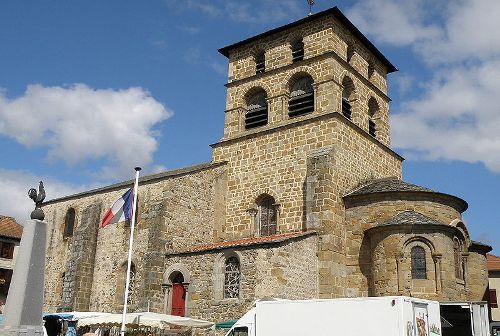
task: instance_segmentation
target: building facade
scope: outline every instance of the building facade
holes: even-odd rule
[[[12,276],[16,258],[22,234],[23,228],[11,217],[0,215],[0,314],[2,314],[7,297],[9,288],[11,283]]]
[[[500,293],[500,257],[488,253],[487,258],[489,278],[489,294],[490,292],[489,300],[489,304],[491,311],[491,319],[496,322],[500,322],[500,309],[498,305],[498,296]]]
[[[130,308],[197,317],[217,322],[240,317],[256,299],[269,296],[294,299],[397,295],[408,295],[437,300],[483,300],[487,293],[488,281],[486,255],[490,247],[471,240],[462,216],[467,207],[465,200],[402,181],[402,157],[390,149],[389,108],[390,99],[387,95],[387,75],[397,70],[337,8],[333,8],[220,49],[229,62],[224,132],[220,141],[211,145],[213,153],[211,162],[144,177],[140,179],[138,221],[136,229],[130,292]],[[122,183],[49,201],[44,206],[48,228],[45,311],[68,310],[119,311],[123,304],[129,224],[125,222],[97,230],[105,210],[131,186],[132,181]]]

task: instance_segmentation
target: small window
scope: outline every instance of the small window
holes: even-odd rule
[[[302,40],[299,40],[292,44],[292,61],[293,63],[298,62],[303,60],[304,56],[304,44]]]
[[[426,268],[426,254],[424,248],[420,246],[416,246],[411,249],[411,271],[412,279],[427,279]]]
[[[0,258],[11,259],[13,259],[13,253],[15,245],[14,243],[1,242],[0,240]]]
[[[368,114],[369,118],[368,125],[369,134],[374,137],[376,137],[376,124],[374,120],[374,119],[377,114],[379,110],[379,107],[377,102],[372,96],[369,100],[368,105]]]
[[[368,68],[368,78],[371,79],[375,73],[375,68],[373,64],[371,63],[369,63]]]
[[[267,236],[276,234],[277,228],[277,212],[274,198],[270,196],[265,196],[258,202],[259,210],[259,228],[260,232],[259,232],[261,236]]]
[[[224,293],[224,298],[239,298],[240,278],[240,264],[238,258],[233,256],[226,259],[225,266],[225,270]]]
[[[352,107],[348,100],[346,98],[342,98],[342,113],[347,119],[351,120],[352,116]]]
[[[455,237],[453,241],[454,241],[454,252],[455,272],[455,277],[458,279],[463,279],[463,272],[462,253],[462,249],[461,244],[458,238]]]
[[[497,294],[496,289],[490,289],[489,292],[489,299],[490,307],[493,308],[498,308]]]
[[[73,236],[74,227],[75,219],[75,209],[70,207],[67,211],[65,219],[65,223],[63,235],[64,238]]]
[[[314,111],[314,97],[313,80],[311,76],[306,76],[298,79],[292,84],[291,89],[289,104],[289,117],[294,117],[310,113]]]
[[[353,55],[354,55],[354,46],[352,45],[348,45],[347,48],[347,62],[351,62],[349,61],[351,60]]]
[[[247,102],[247,110],[245,114],[245,129],[249,129],[266,125],[268,122],[268,112],[267,95],[264,90],[259,90],[248,97]]]
[[[354,84],[352,80],[348,77],[345,77],[342,83],[343,88],[342,93],[342,113],[347,119],[351,120],[352,118],[352,109],[351,100],[354,93]]]
[[[255,58],[256,70],[256,74],[262,73],[265,72],[265,54],[266,53],[262,52],[258,54],[257,54]]]

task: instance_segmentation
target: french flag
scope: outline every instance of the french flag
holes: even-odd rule
[[[116,200],[112,206],[105,214],[101,224],[100,223],[99,228],[103,228],[109,224],[114,224],[123,221],[132,219],[133,211],[133,201],[134,197],[133,188],[129,188],[118,200]]]

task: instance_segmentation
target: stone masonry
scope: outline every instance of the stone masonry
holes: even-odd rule
[[[134,272],[131,310],[171,313],[182,310],[185,315],[219,322],[240,317],[260,297],[278,297],[294,299],[397,295],[409,295],[439,300],[483,300],[487,287],[486,254],[490,248],[470,239],[462,214],[468,205],[461,199],[402,181],[402,157],[390,149],[389,108],[390,99],[387,95],[387,74],[397,70],[349,21],[336,7],[218,50],[230,60],[223,137],[212,146],[212,162],[142,177],[140,181],[138,219],[133,255]],[[48,227],[45,311],[67,310],[120,311],[123,303],[127,245],[130,227],[125,222],[97,230],[105,210],[133,184],[128,181],[50,201],[44,206]],[[312,110],[290,117],[293,85],[303,78],[312,78]],[[248,99],[256,92],[265,92],[264,123],[256,127],[248,127],[247,119],[252,107]],[[69,208],[75,210],[74,234],[64,237]],[[293,61],[292,50],[299,40],[303,45],[303,58]],[[265,54],[265,71],[256,73],[256,54]],[[268,234],[262,234],[263,223],[272,223],[276,230]],[[351,108],[349,117],[344,110],[347,102]]]

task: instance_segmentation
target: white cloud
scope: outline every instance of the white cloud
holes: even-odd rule
[[[449,63],[475,60],[486,61],[492,58],[498,58],[500,55],[500,40],[497,35],[500,30],[500,1],[496,0],[463,0],[459,1],[451,1],[447,10],[447,16],[443,30],[443,34],[437,39],[433,39],[424,43],[420,51],[430,63]]]
[[[442,33],[437,25],[426,22],[426,18],[430,12],[425,10],[427,4],[425,0],[367,0],[363,1],[359,1],[346,12],[347,17],[362,31],[366,32],[380,42],[399,46],[403,46],[418,42],[427,39],[436,38]],[[435,7],[438,2],[434,2]]]
[[[500,172],[500,156],[493,153],[500,153],[500,106],[497,101],[500,90],[500,41],[496,32],[500,31],[500,2],[496,0],[459,0],[450,2],[446,1],[410,0],[363,0],[354,5],[348,12],[348,16],[366,32],[375,37],[377,41],[395,46],[409,46],[426,64],[427,70],[434,74],[429,81],[418,83],[423,92],[420,96],[401,103],[400,111],[393,111],[392,118],[393,145],[404,150],[404,155],[413,159],[438,160],[460,160],[468,162],[481,162],[492,171]],[[403,90],[408,82],[404,79],[407,75],[403,74],[398,83]]]
[[[268,24],[284,20],[288,20],[292,17],[296,17],[301,15],[305,16],[307,13],[307,2],[299,0],[282,0],[278,1],[260,0],[256,0],[252,2],[241,0],[214,0],[210,1],[192,0],[188,0],[183,3],[184,8],[195,10],[211,17],[226,17],[235,22],[244,23]],[[179,1],[169,0],[168,3],[170,7],[179,10]]]
[[[500,92],[500,59],[472,67],[458,67],[451,69],[447,69],[435,77],[422,97],[406,102],[399,113],[392,115],[393,145],[408,151],[415,157],[430,160],[444,159],[449,160],[461,160],[467,162],[483,162],[491,171],[500,172],[500,139],[500,106],[498,102],[498,92]]]
[[[148,167],[152,162],[152,157],[158,145],[157,135],[152,127],[171,116],[171,112],[141,88],[130,88],[125,90],[93,89],[81,84],[66,87],[45,87],[41,85],[29,85],[23,96],[10,99],[0,91],[0,133],[13,139],[25,146],[31,148],[41,147],[47,149],[48,160],[63,161],[71,165],[90,160],[104,160],[105,164],[100,173],[103,178],[117,179],[129,176],[131,169],[136,166]]]
[[[38,190],[38,182],[43,180],[45,189],[47,195],[46,200],[53,199],[59,197],[76,193],[88,189],[88,186],[74,186],[66,184],[49,177],[36,176],[28,172],[16,171],[8,170],[0,168],[0,199],[0,214],[3,215],[14,217],[19,224],[23,225],[26,220],[29,219],[31,211],[34,209],[34,202],[28,197],[27,193],[30,188],[34,188]]]

